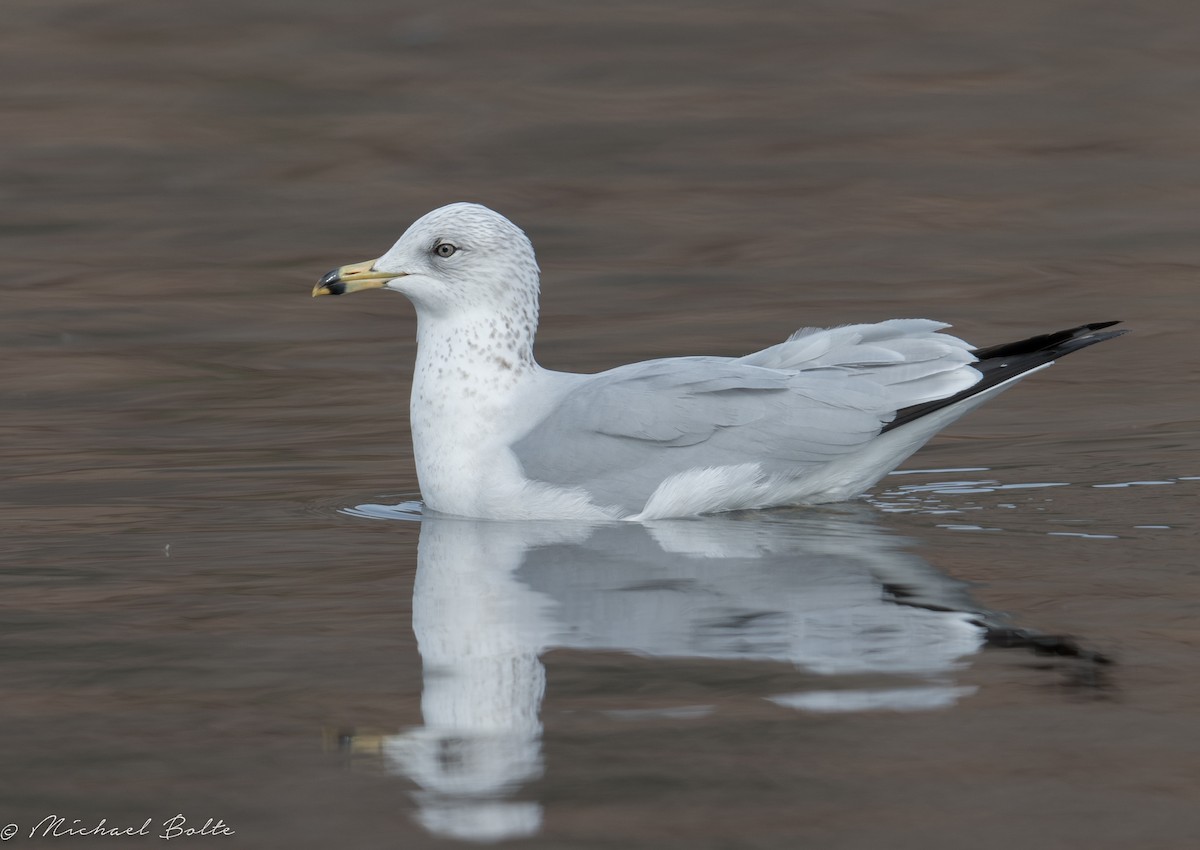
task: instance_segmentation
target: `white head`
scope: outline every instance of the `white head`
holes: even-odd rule
[[[539,274],[533,248],[525,234],[505,217],[479,204],[455,203],[430,212],[413,223],[387,253],[375,261],[344,266],[325,275],[314,290],[314,295],[347,293],[366,288],[386,288],[406,294],[422,314],[445,315],[465,312],[521,309],[536,314]]]

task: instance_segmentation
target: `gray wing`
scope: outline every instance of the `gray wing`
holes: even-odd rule
[[[648,361],[581,378],[577,386],[512,448],[528,477],[559,486],[584,488],[597,503],[637,511],[663,480],[684,470],[757,463],[769,474],[797,475],[859,449],[876,437],[898,408],[955,392],[979,380],[979,373],[965,365],[973,359],[965,342],[935,331],[944,325],[923,320],[896,320],[875,325],[800,331],[784,343],[742,358],[692,357]]]

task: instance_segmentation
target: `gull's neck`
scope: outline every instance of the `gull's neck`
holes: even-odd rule
[[[538,320],[537,302],[530,304],[516,304],[505,310],[481,310],[446,313],[430,313],[418,309],[417,358],[414,380],[414,401],[417,382],[429,382],[428,390],[440,399],[455,388],[484,390],[488,396],[520,380],[521,376],[538,368],[533,356],[533,346]]]
[[[414,455],[423,498],[429,506],[444,513],[479,516],[484,508],[477,503],[487,492],[504,490],[496,476],[520,478],[519,468],[507,448],[521,435],[507,432],[506,424],[521,420],[513,413],[521,408],[524,391],[543,373],[533,358],[533,342],[537,324],[537,299],[502,310],[486,309],[448,313],[432,313],[418,309],[418,344],[410,409]]]

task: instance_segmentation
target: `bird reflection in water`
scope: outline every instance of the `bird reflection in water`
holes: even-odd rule
[[[417,783],[418,820],[432,833],[464,840],[490,841],[536,834],[543,818],[539,802],[518,798],[521,787],[543,775],[540,710],[547,676],[539,655],[555,648],[619,651],[666,658],[784,662],[827,679],[819,689],[762,695],[781,706],[807,711],[916,710],[949,706],[975,689],[955,684],[954,674],[985,642],[998,618],[973,604],[961,583],[944,575],[904,548],[904,541],[879,529],[863,514],[844,507],[834,512],[784,512],[637,523],[586,524],[476,521],[436,516],[422,517],[413,605],[413,626],[423,663],[422,725],[381,739],[385,765]],[[363,505],[355,514],[397,517],[396,509]],[[862,686],[863,676],[889,677],[885,687]],[[682,716],[706,710],[688,705]]]

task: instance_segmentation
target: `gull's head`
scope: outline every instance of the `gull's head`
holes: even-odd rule
[[[418,307],[434,314],[469,308],[502,305],[530,298],[537,302],[538,271],[532,245],[521,229],[495,211],[474,203],[455,203],[430,212],[414,222],[386,254],[375,260],[343,266],[324,275],[313,290],[313,295],[338,295],[371,288],[385,288],[403,293]]]

